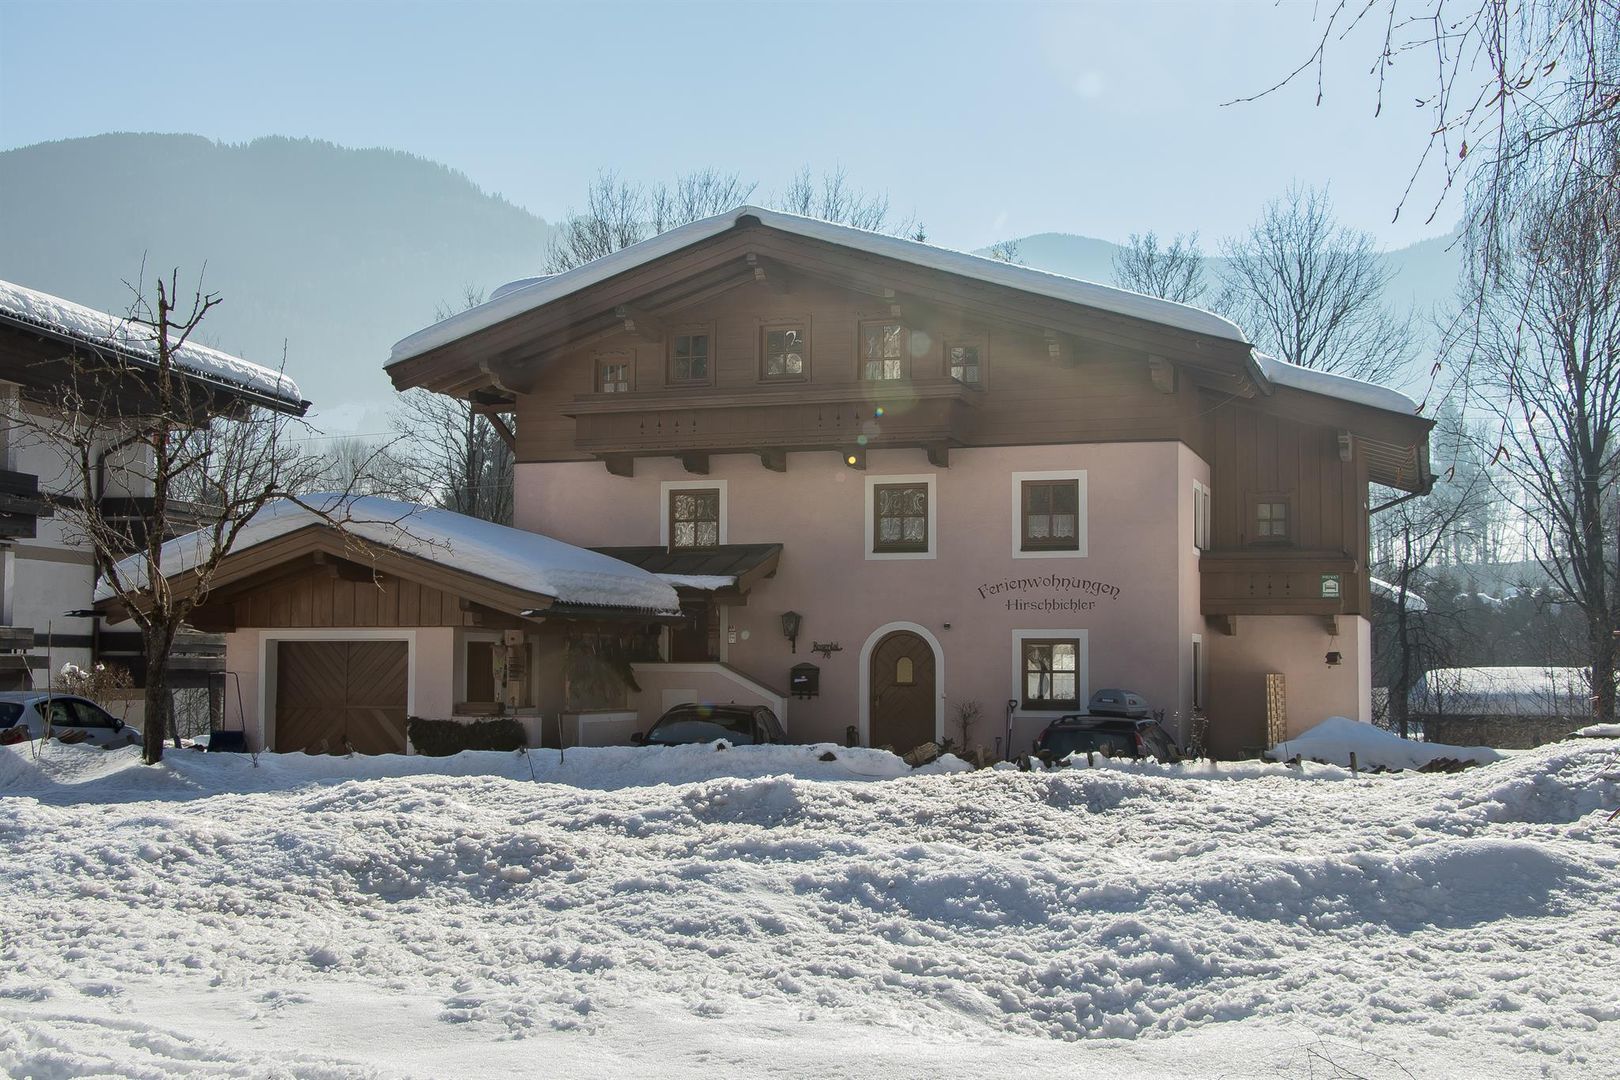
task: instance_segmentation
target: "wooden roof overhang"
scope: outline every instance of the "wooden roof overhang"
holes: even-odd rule
[[[702,550],[671,550],[663,546],[601,547],[593,550],[655,574],[702,577],[730,577],[735,579],[732,585],[717,589],[700,589],[675,584],[677,594],[683,599],[712,598],[725,606],[745,606],[749,594],[758,583],[776,575],[783,548],[782,544],[730,544]]]
[[[1426,495],[1436,480],[1430,468],[1428,435],[1435,421],[1416,414],[1403,414],[1289,387],[1274,386],[1269,394],[1256,401],[1244,402],[1250,407],[1338,431],[1341,459],[1348,462],[1360,455],[1367,461],[1368,477],[1373,483]]]
[[[157,370],[157,362],[150,356],[109,344],[96,344],[0,313],[0,379],[17,384],[24,398],[50,407],[71,384],[76,372],[116,397],[116,405],[110,411],[115,418],[135,418],[151,412],[155,405],[150,390],[150,374]],[[304,416],[311,402],[295,402],[176,364],[173,370],[197,396],[191,404],[199,415],[230,415],[247,403],[289,415]]]
[[[788,290],[797,276],[815,277],[913,311],[921,307],[944,306],[988,323],[1048,337],[1057,355],[1087,341],[1144,352],[1179,366],[1196,383],[1247,397],[1256,393],[1263,381],[1246,345],[893,258],[854,251],[830,241],[788,233],[745,216],[731,229],[420,354],[387,366],[396,390],[421,387],[496,408],[507,407],[536,382],[549,360],[561,353],[627,332],[657,339],[663,317],[749,283],[762,282]]]
[[[569,604],[549,595],[471,573],[453,566],[409,554],[382,544],[347,537],[323,523],[312,524],[228,555],[220,562],[190,621],[196,628],[217,631],[236,630],[231,604],[242,595],[321,568],[345,580],[373,582],[389,577],[412,581],[458,598],[466,610],[486,612],[506,617],[510,625],[537,624],[552,618],[646,622],[678,621],[679,615],[634,609]],[[170,587],[179,598],[197,596],[202,585],[196,574],[182,570],[168,577]],[[130,616],[122,601],[115,598],[97,602],[96,609],[115,623]]]

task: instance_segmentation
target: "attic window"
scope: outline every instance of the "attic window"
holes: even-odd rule
[[[908,343],[906,328],[898,322],[878,321],[860,323],[862,370],[862,378],[869,381],[896,381],[905,378],[905,357]]]
[[[948,373],[951,378],[968,386],[977,387],[982,386],[982,347],[976,343],[952,343],[947,345],[946,350]]]
[[[672,339],[669,376],[672,383],[693,383],[708,382],[710,374],[711,335],[705,331],[676,334]]]
[[[801,379],[807,375],[809,354],[806,328],[801,324],[767,326],[762,329],[762,355],[761,377],[770,380],[792,380]]]
[[[602,393],[623,393],[631,390],[630,375],[630,365],[623,360],[605,360],[599,363],[599,379],[598,390]]]

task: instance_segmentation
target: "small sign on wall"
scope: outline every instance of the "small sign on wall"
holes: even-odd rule
[[[1341,595],[1341,574],[1321,574],[1320,579],[1320,596],[1324,599],[1339,599]]]

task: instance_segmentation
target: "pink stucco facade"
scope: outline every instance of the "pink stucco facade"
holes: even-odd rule
[[[834,453],[791,453],[785,474],[768,470],[752,455],[715,456],[708,476],[689,475],[675,459],[639,459],[634,477],[613,477],[598,463],[536,463],[517,466],[517,525],[585,546],[666,544],[666,508],[671,487],[718,488],[722,494],[722,544],[779,543],[785,545],[777,575],[756,585],[746,605],[724,609],[720,658],[766,685],[786,689],[790,667],[808,660],[821,667],[821,696],[789,703],[790,732],[796,739],[843,740],[851,724],[866,742],[871,722],[867,691],[869,649],[890,629],[908,629],[930,642],[937,660],[936,734],[958,738],[956,706],[976,702],[983,714],[971,741],[990,748],[1006,737],[1007,703],[1017,698],[1022,637],[1076,637],[1082,641],[1081,697],[1102,686],[1120,686],[1140,691],[1178,727],[1192,708],[1192,636],[1203,633],[1191,510],[1193,480],[1208,484],[1208,465],[1178,442],[954,449],[948,467],[933,467],[922,450],[873,450],[864,472],[850,468]],[[1016,510],[1021,479],[1072,476],[1082,479],[1082,553],[1038,554],[1019,552]],[[903,478],[930,484],[933,541],[927,553],[884,557],[871,553],[870,486]],[[1023,751],[1053,714],[1019,709],[1013,711],[1011,748]],[[780,614],[791,609],[804,615],[796,654],[780,631]],[[809,651],[817,642],[841,646],[827,659]]]

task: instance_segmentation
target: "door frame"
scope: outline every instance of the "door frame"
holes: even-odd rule
[[[417,638],[415,629],[379,628],[278,628],[259,630],[258,656],[259,662],[259,718],[258,745],[265,750],[273,745],[278,671],[278,650],[272,646],[284,641],[403,641],[407,646],[407,683],[406,716],[416,716]],[[410,754],[413,750],[407,734],[405,753]]]
[[[859,740],[862,746],[870,745],[871,717],[871,655],[877,644],[886,636],[897,631],[908,631],[922,638],[934,653],[935,695],[934,741],[938,743],[944,739],[945,672],[944,653],[939,640],[924,626],[908,621],[895,621],[880,626],[869,635],[861,649],[859,665]]]

